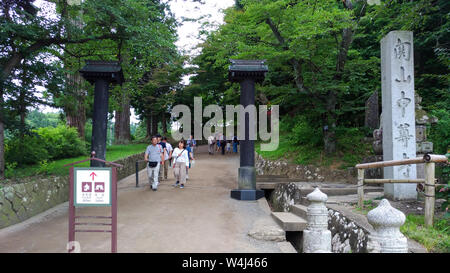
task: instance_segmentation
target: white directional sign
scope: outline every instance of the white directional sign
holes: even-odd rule
[[[111,168],[74,168],[74,194],[75,192],[74,201],[74,206],[111,206],[111,182],[112,178],[111,173]]]

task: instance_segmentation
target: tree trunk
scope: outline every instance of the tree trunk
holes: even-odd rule
[[[74,99],[73,105],[65,108],[67,123],[68,127],[75,127],[77,130],[80,138],[83,140],[85,139],[85,128],[86,118],[85,99],[87,95],[82,87],[83,79],[78,71],[73,74],[68,73],[66,76],[66,85],[68,92]],[[71,17],[67,13],[67,2],[64,2],[63,5],[62,17],[68,19],[76,26],[81,29],[83,26],[81,17],[82,15],[82,9],[77,16]],[[72,37],[70,30],[67,34],[69,39]],[[77,63],[80,64],[80,58],[78,58]],[[68,64],[67,67],[71,67]],[[78,67],[79,70],[82,67]]]
[[[63,108],[66,114],[66,122],[69,127],[73,127],[77,129],[80,138],[84,141],[85,137],[86,111],[84,104],[86,96],[86,92],[82,88],[82,79],[80,74],[77,72],[73,75],[67,75],[66,86],[67,90],[71,90],[73,92],[69,92],[74,99],[71,105],[67,105]]]
[[[167,133],[167,125],[166,114],[167,113],[163,112],[161,117],[162,127],[163,134],[166,135]]]
[[[154,114],[150,114],[146,119],[146,123],[147,135],[146,137],[150,138],[158,133],[157,131],[158,127],[158,120],[157,118],[158,116]]]
[[[327,111],[325,120],[324,135],[324,146],[326,155],[334,154],[336,151],[336,138],[335,131],[337,123],[336,122],[337,118],[336,111],[337,98],[335,90],[328,92],[327,101]]]
[[[326,101],[326,107],[327,111],[326,118],[326,122],[327,130],[324,130],[324,145],[326,154],[332,154],[336,152],[336,140],[335,129],[337,125],[337,116],[336,112],[337,98],[337,94],[335,90],[329,90]],[[352,42],[354,33],[351,28],[347,28],[342,31],[342,38],[341,42],[339,46],[339,51],[337,56],[336,67],[336,71],[333,79],[337,82],[342,80],[342,76],[347,58],[349,48]],[[350,1],[346,1],[350,3],[350,7],[351,5]]]
[[[158,132],[158,116],[156,114],[152,114],[151,119],[151,135],[153,136],[157,134]]]
[[[151,136],[151,116],[147,116],[145,119],[146,123],[146,138],[150,138]]]
[[[115,111],[115,138],[114,143],[117,144],[127,144],[131,141],[130,124],[130,102],[129,98],[127,94],[123,94],[125,95],[121,98],[123,99],[121,103],[121,109]]]
[[[3,93],[3,80],[2,82],[0,77],[0,126],[0,179],[4,179],[5,177],[5,159],[4,138],[4,125],[3,112],[4,108]]]

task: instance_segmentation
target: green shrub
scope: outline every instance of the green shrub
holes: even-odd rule
[[[18,163],[16,162],[10,162],[12,163],[6,162],[5,167],[5,176],[8,177],[12,176],[15,172],[15,170],[18,165]]]
[[[450,146],[450,112],[441,108],[440,110],[435,110],[430,113],[438,118],[438,122],[431,126],[429,138],[430,141],[433,142],[434,154],[446,154]],[[440,166],[438,165],[436,169],[436,173],[439,178],[445,183],[450,183],[450,165],[446,165]]]
[[[53,170],[55,167],[55,162],[51,162],[50,164],[47,160],[42,160],[44,161],[39,162],[39,168],[37,172],[37,173],[42,174],[50,174]]]
[[[44,139],[38,135],[32,134],[34,135],[25,135],[22,137],[17,137],[10,139],[6,141],[5,150],[5,158],[6,162],[10,163],[15,162],[20,166],[32,164],[45,160],[49,159],[49,154],[47,151]]]
[[[322,146],[323,142],[323,134],[321,129],[312,127],[304,116],[296,116],[293,120],[294,124],[289,135],[289,140],[291,144],[296,145],[306,145],[314,147],[318,147]]]
[[[445,216],[449,218],[450,218],[449,204],[450,202],[450,182],[446,185],[441,185],[436,187],[436,199],[443,199],[447,200],[442,204],[442,210],[446,211]]]
[[[50,127],[40,128],[31,132],[31,134],[9,139],[5,142],[5,158],[7,163],[17,162],[18,166],[28,165],[45,162],[52,159],[58,159],[79,156],[87,153],[85,142],[78,137],[78,133],[75,128],[70,128],[65,125],[60,125],[56,128]]]
[[[58,159],[72,157],[88,153],[87,152],[85,142],[80,139],[77,131],[75,128],[64,125],[60,125],[55,128],[49,127],[40,128],[35,131],[44,139],[45,147],[47,150],[51,159]]]
[[[445,154],[450,147],[450,112],[443,109],[439,109],[441,110],[436,110],[432,111],[432,115],[438,117],[438,122],[431,126],[429,139],[433,142],[434,148],[434,153],[441,154]]]
[[[345,163],[340,167],[343,168],[352,167],[357,164],[361,162],[364,157],[367,156],[367,151],[371,149],[369,144],[364,142],[364,138],[365,134],[364,129],[354,128],[336,127],[337,146],[337,150],[342,154],[342,159]]]

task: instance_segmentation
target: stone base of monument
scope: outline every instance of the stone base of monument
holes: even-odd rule
[[[255,167],[247,166],[242,166],[244,167],[239,167],[238,172],[238,189],[256,189],[256,169]]]
[[[417,193],[416,189],[417,185],[416,184],[404,183],[395,183],[391,184],[386,184],[384,185],[384,189],[385,197],[391,200],[397,201],[398,200],[417,200]]]
[[[231,191],[231,197],[238,200],[257,200],[264,197],[264,190],[256,190],[256,168],[251,166],[243,166],[238,169],[238,189]]]
[[[265,196],[263,190],[243,190],[237,189],[231,191],[231,198],[239,200],[248,201],[257,200]]]

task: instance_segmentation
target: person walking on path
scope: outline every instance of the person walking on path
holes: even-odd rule
[[[187,146],[190,147],[192,153],[194,153],[194,149],[196,146],[196,141],[193,137],[193,135],[191,135],[187,142]]]
[[[187,146],[186,149],[188,153],[188,158],[189,160],[187,165],[186,166],[186,180],[190,179],[189,178],[188,173],[189,168],[191,168],[191,160],[195,160],[193,154],[191,147]]]
[[[237,138],[237,136],[234,136],[233,139],[233,153],[237,153],[238,151],[238,143],[239,145]]]
[[[148,162],[147,167],[147,171],[149,182],[150,184],[151,182],[151,190],[156,191],[159,184],[159,173],[160,165],[163,164],[164,166],[164,156],[162,148],[158,143],[158,139],[155,135],[151,139],[152,144],[147,147],[144,158]],[[153,184],[151,180],[151,179],[153,176]]]
[[[221,134],[219,133],[216,138],[217,142],[217,145],[216,152],[219,152],[220,146],[220,138]]]
[[[164,152],[164,179],[166,179],[167,181],[168,175],[168,168],[171,161],[172,153],[173,149],[170,143],[167,142],[167,137],[163,137],[162,139],[162,143],[164,143],[166,147],[165,151]]]
[[[208,138],[208,151],[210,155],[214,155],[215,138],[213,135],[212,135],[211,134]]]
[[[220,137],[220,142],[221,154],[223,155],[225,154],[225,150],[226,142],[225,138],[223,134],[221,134]]]
[[[166,143],[162,142],[162,136],[159,134],[156,135],[156,136],[158,140],[158,145],[160,145],[162,149],[163,155],[165,155],[166,151]],[[159,171],[158,175],[159,177],[159,181],[163,180],[162,179],[162,176],[163,168],[160,168]],[[162,160],[165,161],[165,159]]]
[[[186,182],[186,168],[189,161],[188,151],[186,149],[186,143],[184,140],[180,140],[178,144],[178,147],[174,149],[172,155],[174,174],[176,181],[176,183],[172,185],[175,187],[181,186],[179,187],[183,189]]]

